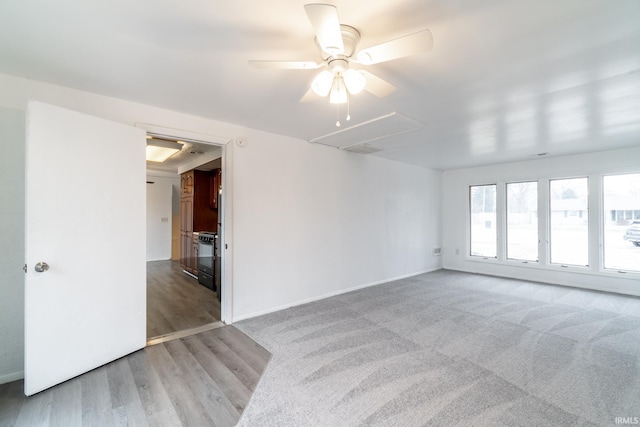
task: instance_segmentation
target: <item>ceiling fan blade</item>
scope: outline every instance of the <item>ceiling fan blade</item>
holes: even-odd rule
[[[433,47],[433,37],[429,30],[425,29],[420,31],[397,39],[364,49],[358,52],[357,57],[358,62],[366,65],[375,64],[408,56],[431,50]]]
[[[380,98],[384,97],[388,95],[394,91],[396,87],[382,79],[371,73],[365,70],[359,70],[364,75],[366,82],[364,89],[370,93]]]
[[[315,32],[318,43],[323,51],[331,55],[343,54],[344,47],[337,10],[335,6],[327,4],[315,4],[306,4],[304,7],[310,22]]]
[[[316,69],[324,65],[313,62],[309,61],[282,61],[260,60],[248,60],[249,64],[256,68],[275,69]]]
[[[320,99],[320,97],[312,90],[314,89],[309,89],[303,96],[299,101],[301,103],[305,103],[314,101]]]

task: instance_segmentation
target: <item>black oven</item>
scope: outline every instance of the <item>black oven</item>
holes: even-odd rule
[[[218,235],[214,232],[200,232],[198,239],[198,282],[203,285],[215,291],[216,291],[216,272],[215,263]]]

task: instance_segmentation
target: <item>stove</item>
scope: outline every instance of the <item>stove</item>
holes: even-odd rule
[[[216,282],[216,265],[215,261],[217,250],[217,244],[218,236],[216,232],[199,232],[198,241],[198,282],[208,288],[214,291],[217,291]]]

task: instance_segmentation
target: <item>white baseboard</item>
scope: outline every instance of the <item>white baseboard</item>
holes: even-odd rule
[[[412,273],[378,281],[364,284],[332,292],[286,304],[275,307],[239,316],[233,318],[233,322],[244,320],[275,312],[289,308],[317,301],[339,295],[351,292],[365,288],[387,283],[431,272],[442,269],[440,266],[423,271]]]
[[[24,371],[20,371],[16,372],[2,375],[0,375],[0,384],[3,384],[19,380],[24,378]]]

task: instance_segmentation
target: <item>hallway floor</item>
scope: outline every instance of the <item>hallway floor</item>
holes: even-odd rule
[[[183,273],[178,261],[147,261],[147,339],[209,324],[220,320],[220,305],[215,292],[199,284],[197,280]]]

